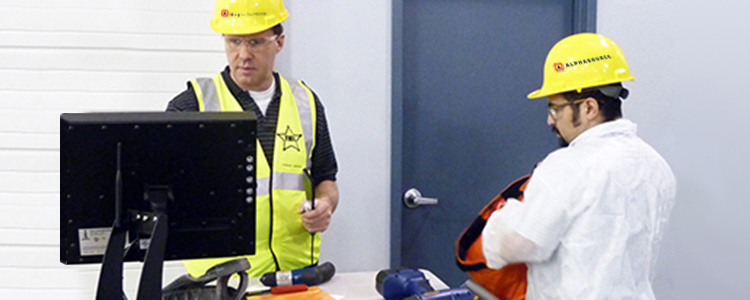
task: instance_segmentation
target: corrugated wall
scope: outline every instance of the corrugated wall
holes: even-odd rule
[[[226,62],[219,36],[211,31],[207,24],[213,9],[213,1],[144,1],[47,0],[25,1],[1,1],[0,6],[0,299],[93,299],[100,265],[66,266],[59,263],[59,114],[66,112],[111,111],[161,111],[172,97],[185,88],[185,80],[197,76],[210,76],[219,71]],[[134,299],[141,263],[126,264],[126,292]],[[168,262],[165,267],[165,282],[185,272],[179,263]]]

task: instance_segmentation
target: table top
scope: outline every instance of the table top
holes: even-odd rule
[[[365,271],[363,272],[348,272],[338,273],[329,281],[318,286],[322,290],[337,299],[384,299],[377,291],[375,287],[376,282],[375,278],[379,271]],[[420,269],[428,280],[431,286],[436,290],[448,289],[447,285],[429,270]],[[268,289],[259,283],[259,278],[250,278],[249,286],[247,290],[249,292]]]
[[[379,271],[368,271],[366,272],[353,272],[336,274],[329,282],[319,285],[321,289],[338,299],[383,299],[376,289],[376,276]],[[446,284],[431,272],[427,270],[419,270],[424,273],[429,282],[435,290],[439,290],[448,288]]]

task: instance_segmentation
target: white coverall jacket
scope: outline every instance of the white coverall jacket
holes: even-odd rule
[[[527,299],[654,299],[651,283],[654,276],[658,252],[675,199],[676,187],[675,178],[668,164],[653,148],[637,137],[635,124],[625,118],[600,124],[581,133],[568,147],[559,149],[548,155],[534,172],[525,191],[523,203],[513,199],[501,209],[492,214],[483,232],[483,252],[490,268],[499,268],[512,262],[528,262],[528,278]]]

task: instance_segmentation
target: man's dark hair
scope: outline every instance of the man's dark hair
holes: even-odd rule
[[[594,87],[583,89],[580,93],[575,90],[563,93],[564,98],[571,103],[577,100],[589,98],[590,97],[596,99],[600,106],[600,110],[604,118],[605,122],[616,120],[622,117],[621,104],[623,99],[627,98],[629,91],[623,87],[621,83],[616,83],[607,85]],[[575,113],[574,116],[576,120],[572,120],[576,123],[579,110],[579,105],[572,106]]]
[[[280,23],[271,28],[271,29],[274,35],[280,35],[284,32],[283,27],[281,23]]]

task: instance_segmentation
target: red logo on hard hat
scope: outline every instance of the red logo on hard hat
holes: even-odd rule
[[[562,72],[566,69],[565,68],[564,64],[557,62],[559,63],[554,63],[553,66],[556,72]]]
[[[222,9],[221,12],[221,16],[223,17],[227,17],[229,16],[229,12],[228,9]]]

